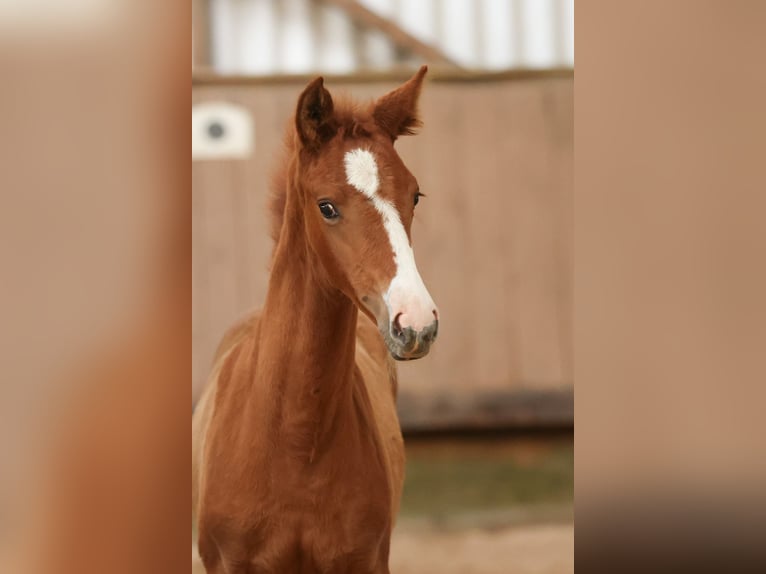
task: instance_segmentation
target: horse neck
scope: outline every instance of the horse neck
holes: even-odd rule
[[[356,327],[358,312],[356,305],[340,291],[330,285],[314,252],[309,248],[302,219],[295,201],[288,200],[282,230],[275,251],[267,295],[260,321],[256,365],[259,389],[265,389],[275,399],[267,403],[275,408],[274,417],[294,436],[292,440],[315,450],[317,441],[331,429],[340,410],[350,405],[355,361]]]

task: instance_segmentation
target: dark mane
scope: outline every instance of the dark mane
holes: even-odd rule
[[[282,228],[288,188],[288,171],[291,160],[298,151],[299,141],[295,126],[295,119],[293,115],[287,125],[281,154],[276,169],[272,172],[269,208],[271,215],[270,234],[276,245]],[[334,106],[334,116],[339,126],[340,137],[347,138],[363,137],[369,135],[373,129],[374,123],[371,112],[372,103],[364,105],[357,104],[347,97],[335,97],[333,102]]]

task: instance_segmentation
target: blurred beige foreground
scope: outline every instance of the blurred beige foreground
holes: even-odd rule
[[[402,521],[395,531],[392,542],[390,566],[393,574],[506,574],[510,572],[517,574],[561,574],[574,571],[574,524],[521,525],[495,529],[474,528],[456,531],[447,531],[422,526],[413,522]],[[195,554],[192,560],[192,574],[204,574],[204,569]]]

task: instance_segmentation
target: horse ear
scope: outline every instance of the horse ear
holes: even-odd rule
[[[427,71],[427,66],[423,65],[413,77],[401,86],[378,99],[374,105],[373,117],[377,125],[390,135],[393,141],[403,135],[413,135],[416,129],[423,124],[417,117],[417,106],[424,77]]]
[[[331,95],[323,86],[323,77],[320,76],[308,84],[299,98],[296,114],[296,128],[303,146],[311,151],[317,151],[322,144],[330,140],[336,134],[337,126],[333,116],[333,103]]]

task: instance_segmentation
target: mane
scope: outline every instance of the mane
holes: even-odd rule
[[[295,125],[295,119],[293,115],[287,125],[283,142],[282,150],[271,178],[271,191],[269,205],[271,219],[270,234],[275,246],[278,241],[284,221],[284,213],[288,191],[289,167],[292,160],[299,150],[299,140]],[[355,102],[348,97],[333,98],[334,110],[334,116],[339,126],[339,136],[345,138],[353,138],[366,136],[370,134],[373,128],[373,121],[371,113],[372,103],[364,105]]]

